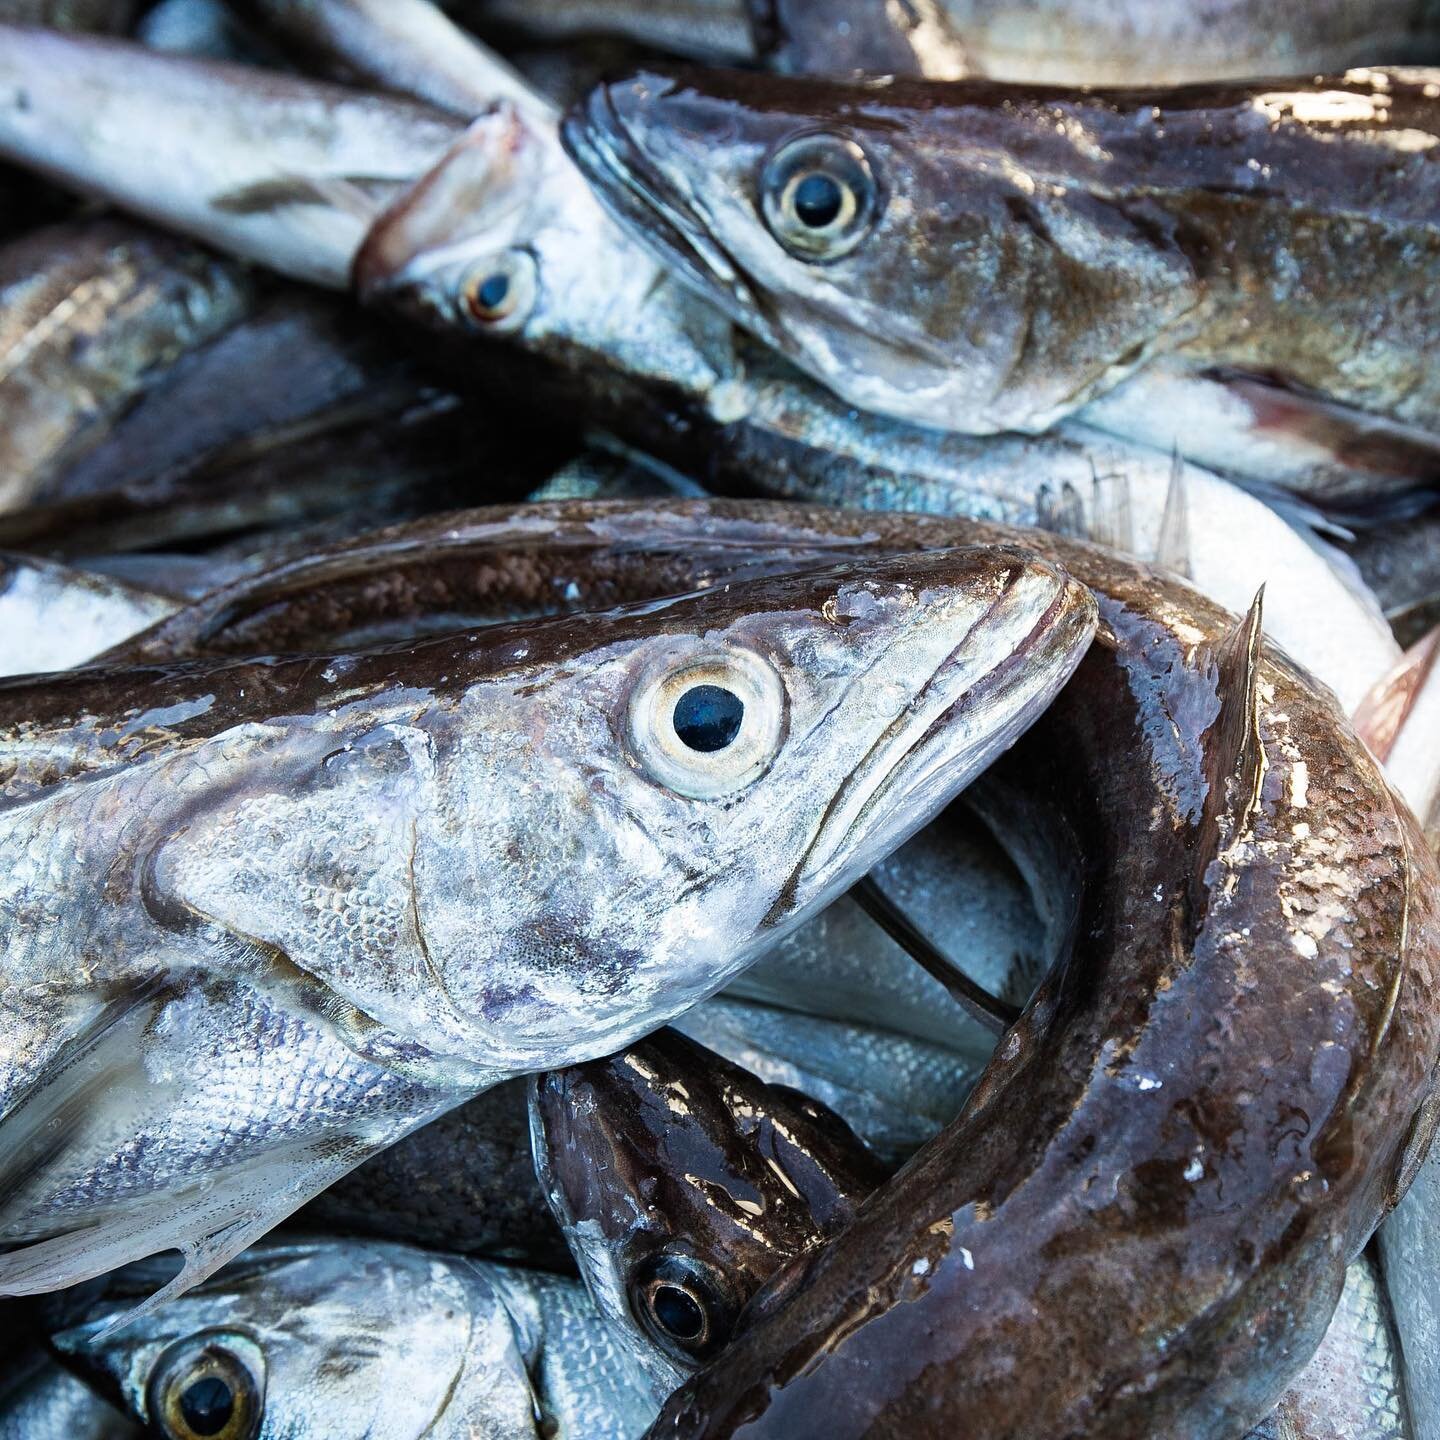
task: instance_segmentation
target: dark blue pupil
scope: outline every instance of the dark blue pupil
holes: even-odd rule
[[[821,229],[831,224],[841,212],[843,197],[839,183],[830,176],[820,173],[812,173],[799,182],[794,192],[794,209],[799,220],[807,227]]]
[[[724,749],[733,742],[739,732],[744,714],[744,705],[740,698],[730,690],[718,686],[705,684],[693,687],[681,696],[675,707],[673,721],[676,734],[687,747],[702,753],[711,753]]]
[[[208,1376],[191,1383],[182,1393],[179,1406],[182,1417],[191,1431],[197,1435],[208,1436],[219,1434],[234,1415],[235,1403],[233,1390],[224,1380],[216,1376]]]
[[[656,1288],[652,1297],[652,1307],[657,1323],[669,1334],[680,1340],[691,1341],[699,1337],[704,1331],[704,1314],[699,1304],[689,1293],[675,1286],[663,1285]]]
[[[501,271],[487,277],[478,289],[477,300],[481,308],[493,311],[503,305],[509,293],[510,287],[510,278]]]

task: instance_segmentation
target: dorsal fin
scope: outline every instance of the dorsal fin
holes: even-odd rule
[[[1217,644],[1214,655],[1219,710],[1206,738],[1206,770],[1208,787],[1195,848],[1191,879],[1192,913],[1201,924],[1205,910],[1206,872],[1218,855],[1249,831],[1260,801],[1267,759],[1260,730],[1258,670],[1263,639],[1263,585],[1245,617]]]
[[[1177,450],[1172,457],[1172,463],[1155,555],[1155,564],[1185,578],[1191,578],[1191,567],[1188,504],[1185,482],[1185,463]]]

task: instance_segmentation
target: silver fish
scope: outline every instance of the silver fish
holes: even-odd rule
[[[38,1343],[27,1349],[19,1338],[22,1325],[27,1332],[33,1328],[33,1319],[8,1313],[4,1317],[7,1328],[7,1354],[0,1372],[0,1440],[139,1440],[140,1428],[79,1378],[64,1368]]]
[[[175,1288],[191,1285],[361,1159],[501,1078],[610,1051],[711,993],[921,826],[1046,706],[1083,654],[1096,620],[1090,594],[1021,551],[967,550],[735,586],[658,605],[483,631],[329,661],[198,662],[168,671],[89,671],[7,691],[0,849],[6,860],[1,1235],[26,1246],[0,1257],[0,1294],[53,1289],[167,1247],[188,1259]]]
[[[51,1338],[68,1362],[120,1397],[128,1414],[162,1440],[244,1437],[248,1440],[353,1440],[360,1435],[409,1440],[632,1440],[653,1409],[643,1391],[630,1383],[601,1321],[578,1282],[385,1243],[331,1242],[255,1247],[196,1290],[114,1335],[113,1321],[165,1276],[164,1262],[147,1262],[118,1273],[104,1292]]]
[[[12,510],[32,500],[51,478],[99,442],[115,419],[181,356],[235,325],[254,304],[250,285],[240,268],[170,237],[118,219],[60,224],[24,235],[0,250],[0,503],[0,509]]]

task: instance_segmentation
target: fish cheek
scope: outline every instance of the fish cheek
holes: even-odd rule
[[[173,928],[219,929],[227,940],[255,947],[271,961],[296,966],[382,1023],[406,1028],[420,1022],[427,1006],[424,956],[416,932],[410,866],[418,815],[426,804],[430,763],[428,741],[421,732],[398,726],[383,726],[350,740],[325,735],[308,762],[233,790],[193,817],[158,850],[151,865],[149,905]]]
[[[1178,342],[1184,336],[1166,336],[1201,297],[1198,276],[1163,218],[1072,191],[1061,196],[1014,194],[1007,203],[1011,226],[1025,256],[1027,329],[1010,378],[1011,392],[1000,404],[1022,406],[1024,411],[1007,417],[1018,429],[1051,423],[1112,383],[1153,351]]]

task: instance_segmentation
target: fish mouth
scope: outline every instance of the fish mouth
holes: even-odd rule
[[[837,894],[901,843],[1015,741],[1044,710],[1076,669],[1088,647],[1082,642],[1093,632],[1094,606],[1088,590],[1056,571],[1037,570],[1034,559],[1017,552],[1015,567],[1002,590],[916,692],[910,704],[876,740],[829,804],[768,918],[778,920],[799,902],[809,906],[812,896]],[[1002,645],[1006,614],[1028,604],[1023,594],[1037,579],[1048,580],[1053,592],[1019,641],[993,663],[975,670],[971,660],[976,638],[992,629]],[[1057,666],[1036,663],[1040,655],[1063,657]],[[1004,717],[996,724],[987,723],[992,713]]]
[[[785,349],[782,332],[772,323],[765,295],[731,253],[718,243],[704,219],[637,140],[614,98],[616,86],[602,83],[563,119],[560,132],[564,147],[600,199],[622,225],[651,251],[654,257],[739,324],[779,351]]]

